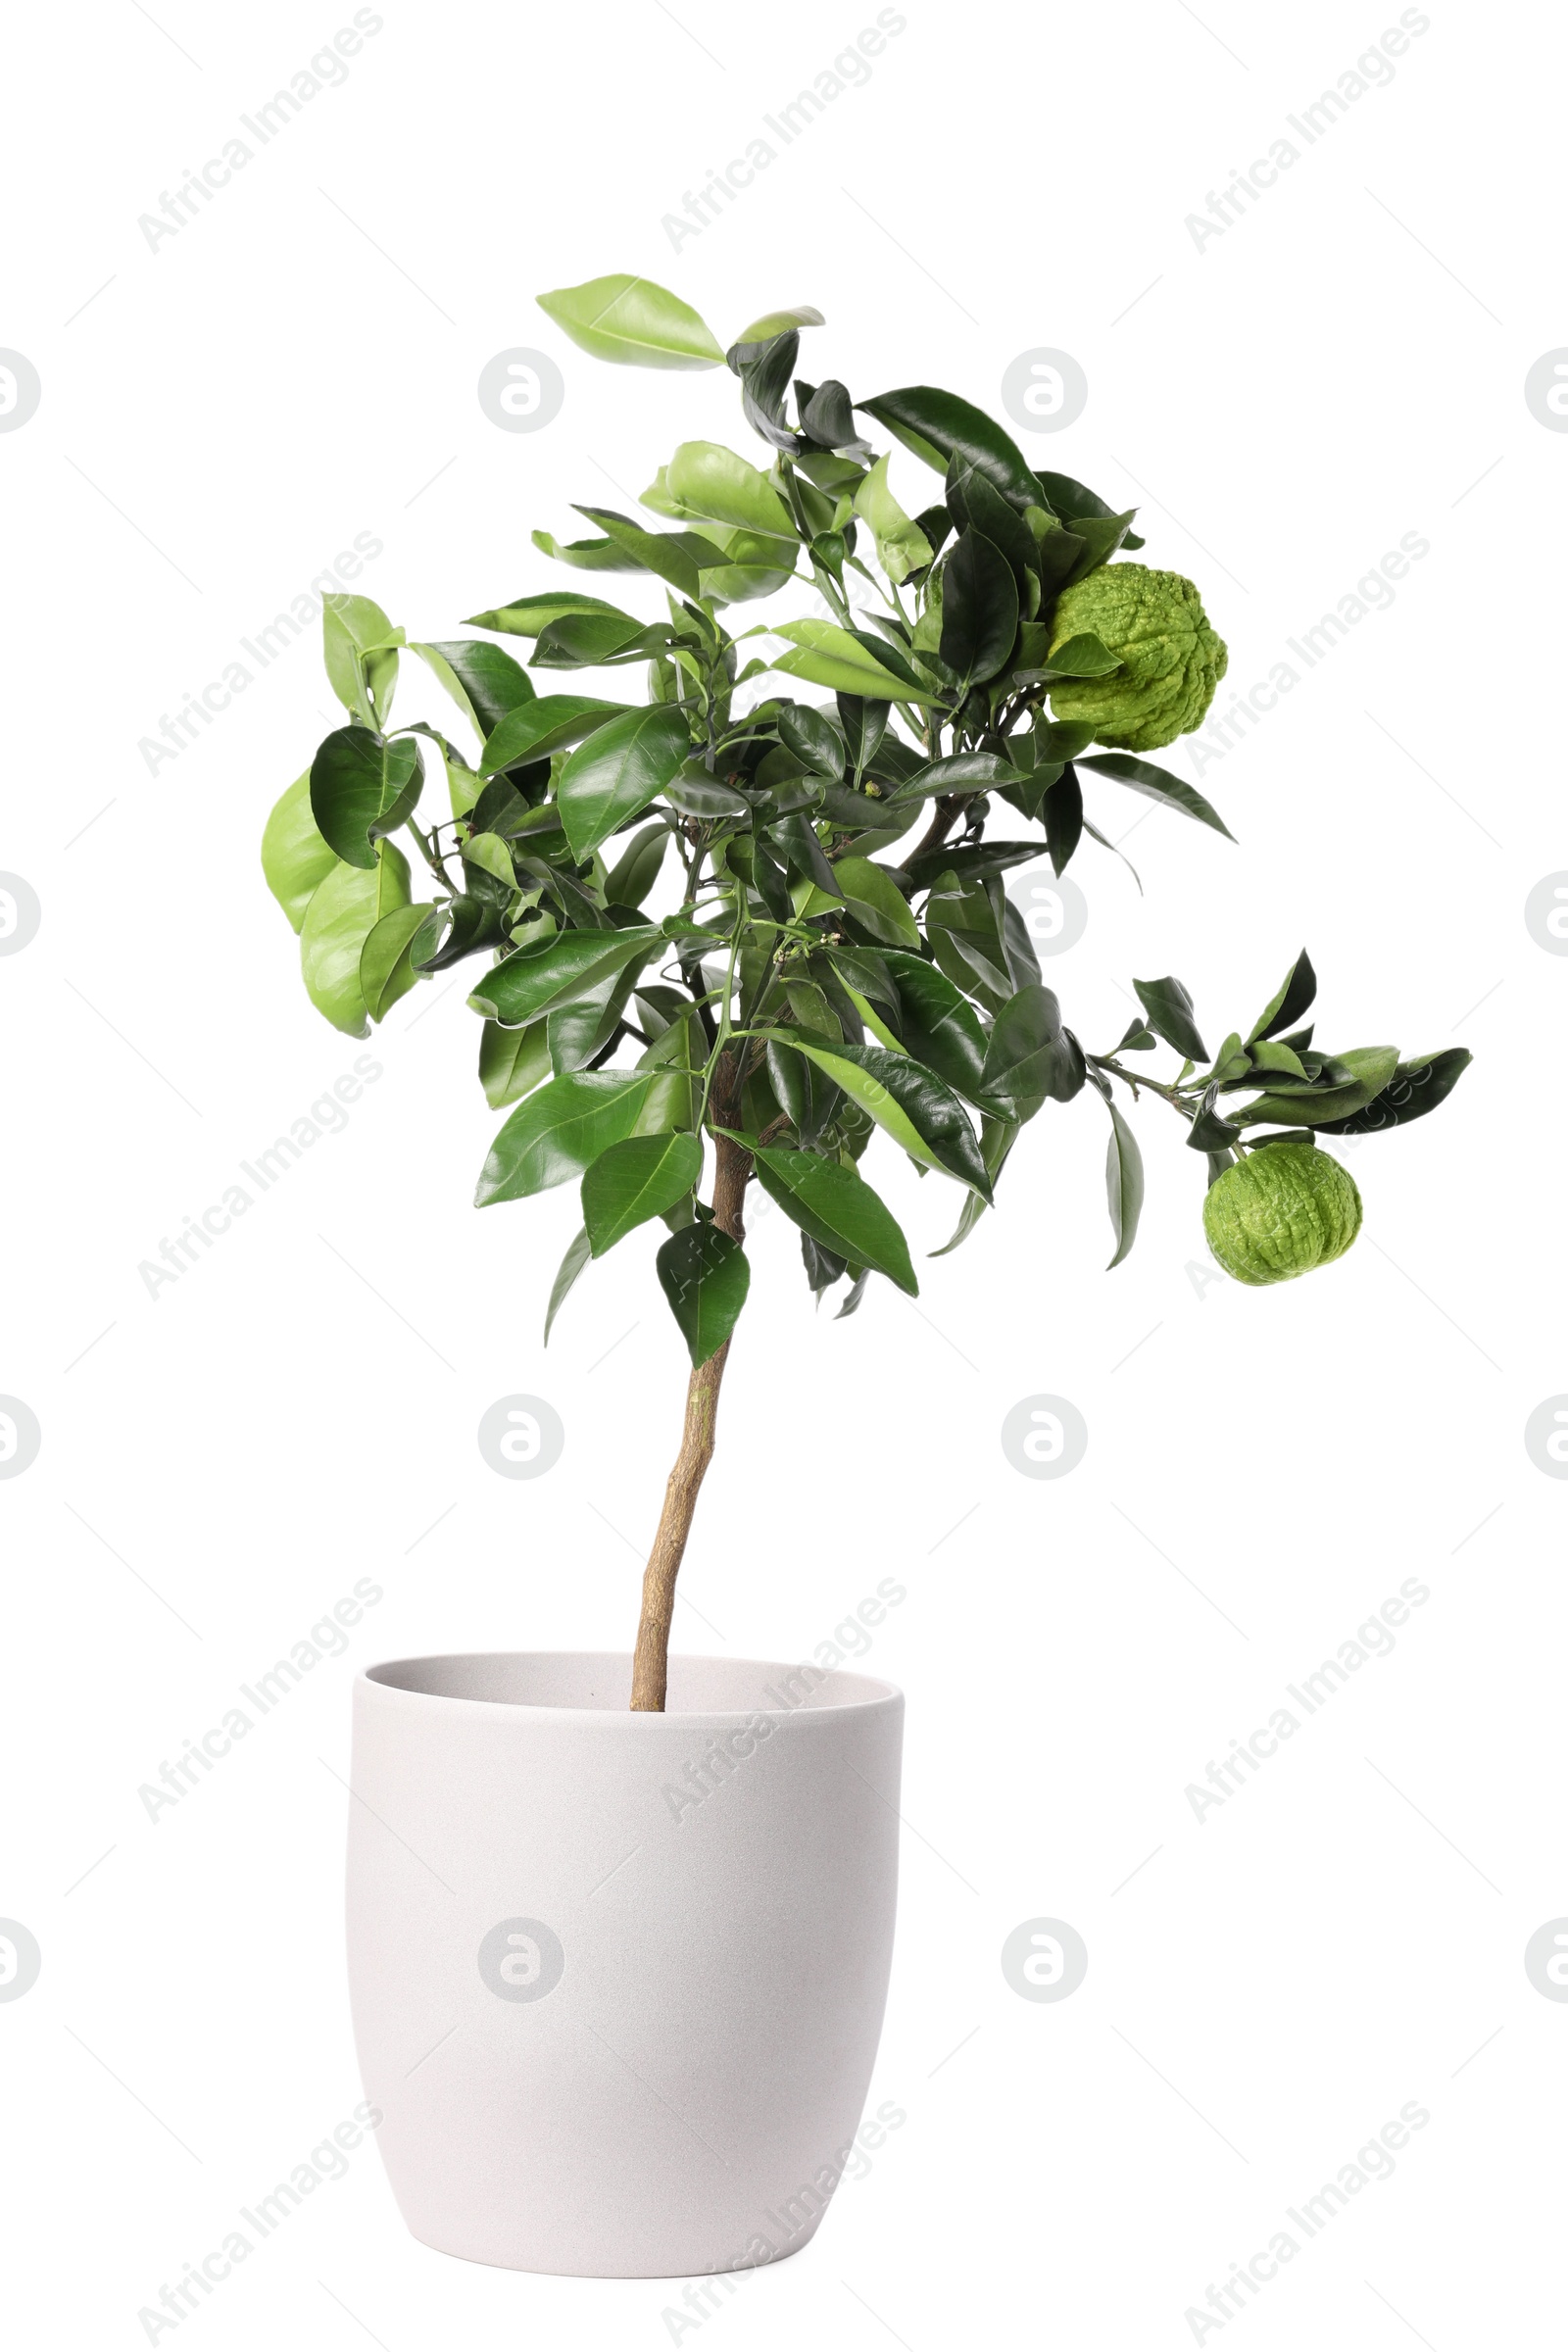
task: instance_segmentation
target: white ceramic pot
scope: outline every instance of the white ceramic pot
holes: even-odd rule
[[[525,1653],[420,1658],[373,1666],[356,1682],[348,1873],[348,1955],[356,2034],[367,2095],[382,2115],[377,2138],[402,2214],[416,2237],[454,2256],[517,2269],[587,2277],[692,2276],[758,2265],[797,2251],[815,2231],[858,2128],[880,2032],[894,1933],[903,1693],[857,1674],[747,1661],[673,1658],[667,1713],[630,1713],[627,1655]]]

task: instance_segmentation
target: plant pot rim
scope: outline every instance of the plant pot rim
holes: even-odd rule
[[[369,1664],[356,1676],[355,1696],[365,1702],[410,1710],[579,1726],[631,1738],[656,1737],[661,1728],[728,1730],[760,1716],[805,1727],[837,1724],[904,1707],[904,1692],[889,1681],[846,1669],[821,1669],[805,1660],[793,1662],[673,1653],[669,1658],[670,1697],[663,1713],[630,1710],[632,1656],[628,1651],[447,1651],[390,1659]]]

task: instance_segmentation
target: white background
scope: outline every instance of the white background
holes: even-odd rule
[[[545,1353],[541,1312],[576,1201],[468,1205],[491,1131],[462,985],[421,989],[373,1039],[383,1076],[293,1172],[156,1298],[137,1270],[363,1053],[312,1010],[256,856],[265,813],[335,718],[311,632],[155,776],[137,748],[361,531],[384,543],[358,584],[420,637],[555,578],[529,528],[571,534],[570,500],[624,505],[682,437],[751,441],[731,378],[598,368],[533,308],[533,292],[623,268],[671,284],[727,339],[761,309],[808,300],[826,313],[801,363],[862,393],[934,380],[992,408],[1020,351],[1065,348],[1091,386],[1082,418],[1028,451],[1142,510],[1150,560],[1194,575],[1245,690],[1407,532],[1431,553],[1203,781],[1239,847],[1102,785],[1090,806],[1143,874],[1085,844],[1088,933],[1046,973],[1092,1048],[1121,1033],[1131,975],[1180,974],[1210,1040],[1250,1021],[1304,940],[1321,973],[1321,1042],[1473,1048],[1477,1061],[1442,1117],[1352,1151],[1367,1223],[1346,1261],[1271,1293],[1207,1279],[1201,1168],[1157,1102],[1138,1111],[1151,1196],[1134,1256],[1105,1275],[1104,1114],[1092,1092],[1028,1129],[992,1216],[908,1304],[880,1283],[848,1324],[813,1316],[791,1229],[764,1217],[677,1621],[682,1647],[805,1658],[885,1575],[908,1587],[864,1660],[908,1691],[905,1877],[891,2004],[872,2094],[907,2116],[810,2244],[678,2341],[1183,2346],[1205,2294],[1411,2100],[1431,2122],[1210,2343],[1465,2348],[1537,2339],[1558,2294],[1564,2009],[1526,1981],[1526,1937],[1568,1908],[1561,1814],[1562,1488],[1526,1456],[1525,1416],[1563,1388],[1559,1014],[1568,969],[1526,932],[1525,895],[1567,861],[1556,753],[1562,440],[1526,408],[1526,370],[1568,337],[1555,246],[1562,32],[1540,12],[1438,6],[1398,63],[1239,220],[1199,247],[1186,223],[1398,18],[1365,0],[1287,12],[1226,0],[1076,11],[911,5],[875,65],[678,254],[661,221],[875,19],[852,0],[754,13],[693,0],[548,11],[391,0],[350,70],[156,250],[137,224],[351,18],[294,0],[260,11],[99,3],[12,26],[4,343],[39,369],[42,405],[1,447],[9,682],[2,866],[39,894],[39,935],[1,965],[11,1139],[0,1388],[38,1415],[39,1458],[0,1489],[1,1912],[37,1936],[43,1974],[0,2018],[7,2326],[20,2343],[141,2344],[138,2315],[355,2105],[338,1891],[354,1667],[425,1648],[629,1645],[640,1564],[677,1431],[685,1359],[640,1247],[585,1277]],[[173,2333],[226,2347],[670,2342],[679,2282],[576,2283],[463,2267],[411,2241],[368,2147]],[[385,1593],[363,1627],[180,1804],[150,1821],[136,1791],[365,1576]],[[1198,1818],[1184,1792],[1411,1576],[1431,1594],[1398,1635],[1226,1804]],[[514,1391],[553,1401],[567,1445],[536,1485],[497,1479],[475,1447],[480,1412]],[[1004,1413],[1042,1391],[1080,1406],[1088,1456],[1059,1483],[1020,1478],[1000,1450]],[[547,431],[505,434],[478,408],[480,368],[514,345],[554,356],[567,395]],[[1091,1966],[1070,2001],[1023,2002],[998,1965],[1006,1934],[1042,1914],[1079,1929]],[[879,1147],[873,1168],[923,1251],[946,1240],[958,1196]],[[893,482],[915,508],[937,485],[901,452]],[[444,719],[411,666],[399,713]]]

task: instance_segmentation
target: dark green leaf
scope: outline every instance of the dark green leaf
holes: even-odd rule
[[[742,1246],[715,1224],[698,1221],[678,1231],[660,1249],[656,1262],[659,1277],[695,1367],[707,1362],[729,1340],[746,1300],[751,1275]]]
[[[1079,845],[1084,827],[1082,791],[1074,767],[1068,762],[1044,794],[1043,812],[1047,846],[1054,872],[1059,878]]]
[[[1019,605],[1017,586],[1011,566],[994,543],[974,530],[962,532],[946,560],[943,577],[942,622],[939,657],[966,687],[989,679],[1004,666],[1017,634]]]
[[[1351,1050],[1336,1058],[1350,1074],[1348,1082],[1294,1088],[1289,1091],[1272,1089],[1245,1107],[1230,1114],[1236,1125],[1250,1125],[1269,1121],[1292,1127],[1329,1126],[1369,1105],[1390,1084],[1397,1070],[1397,1050],[1393,1047]]]
[[[1146,983],[1135,978],[1133,984],[1150,1027],[1195,1064],[1206,1060],[1207,1053],[1196,1025],[1191,995],[1178,979],[1167,976]]]
[[[902,1039],[906,1052],[937,1073],[950,1087],[973,1100],[980,1085],[987,1045],[986,1035],[971,1004],[944,971],[918,955],[889,954],[884,959],[898,992]]]
[[[1039,482],[1014,443],[992,418],[960,397],[933,387],[917,386],[898,389],[857,404],[860,412],[873,416],[917,456],[943,473],[957,451],[1019,511],[1040,500]]]
[[[842,895],[852,918],[875,941],[884,946],[917,950],[920,944],[920,931],[906,900],[888,870],[861,857],[843,857],[832,863],[833,887]]]
[[[310,804],[316,829],[337,857],[352,865],[368,872],[376,863],[376,841],[402,824],[416,807],[423,780],[423,764],[417,745],[405,736],[386,742],[362,726],[347,726],[326,737],[311,765]]]
[[[879,1196],[855,1171],[814,1153],[760,1145],[745,1137],[738,1139],[752,1152],[759,1182],[780,1207],[816,1241],[849,1262],[865,1265],[884,1274],[908,1296],[917,1296],[918,1287],[904,1235]]]
[[[656,881],[663,861],[670,837],[668,827],[661,820],[642,828],[635,834],[615,864],[606,875],[605,894],[607,906],[640,908]]]
[[[887,701],[871,701],[859,696],[842,694],[837,697],[838,715],[848,751],[850,769],[856,778],[873,771],[877,754],[886,734],[891,707]]]
[[[473,1008],[514,1028],[531,1023],[541,1015],[591,996],[595,988],[636,956],[645,956],[662,942],[660,929],[645,925],[621,929],[565,931],[511,954],[487,973],[468,1000]]]
[[[599,526],[621,554],[631,560],[632,564],[659,576],[684,597],[695,599],[701,592],[700,572],[704,561],[722,561],[711,542],[693,532],[654,533],[614,511],[579,505],[576,511]]]
[[[625,706],[572,693],[544,696],[517,708],[501,719],[486,743],[480,765],[488,773],[511,768],[522,762],[543,759],[555,750],[576,743],[627,710]]]
[[[491,1019],[485,1019],[481,1033],[478,1072],[490,1107],[499,1109],[522,1099],[553,1074],[544,1019],[522,1029],[508,1028]]]
[[[942,1079],[906,1054],[877,1045],[818,1042],[798,1031],[788,1041],[811,1059],[914,1159],[946,1171],[990,1200],[990,1183],[973,1127],[959,1101]]]
[[[1256,1040],[1274,1037],[1279,1031],[1290,1028],[1310,1006],[1316,995],[1316,976],[1304,947],[1245,1041],[1250,1045]]]
[[[1033,1117],[1048,1100],[1068,1102],[1082,1089],[1085,1076],[1084,1056],[1069,1033],[1061,1028],[1057,1000],[1052,991],[1037,983],[1021,988],[1000,1010],[994,1024],[981,1073],[979,1102],[994,1116],[1018,1126]]]
[[[1119,752],[1085,756],[1078,764],[1116,780],[1151,800],[1175,808],[1233,840],[1228,828],[1208,802],[1192,785],[1152,763]]]
[[[1114,511],[1103,499],[1081,483],[1062,473],[1041,469],[1035,474],[1047,508],[1064,521],[1082,517],[1111,517]],[[1143,540],[1128,532],[1123,544],[1131,548],[1143,546]]]
[[[662,1216],[694,1188],[701,1174],[703,1153],[699,1138],[687,1132],[630,1138],[608,1149],[587,1170],[582,1181],[582,1202],[585,1225],[594,1256],[603,1255],[629,1231],[651,1218]]]
[[[844,1275],[847,1263],[845,1259],[813,1239],[808,1232],[801,1230],[802,1253],[809,1287],[819,1300],[822,1294]]]
[[[994,754],[970,751],[944,757],[918,766],[891,795],[892,804],[898,805],[950,793],[989,789],[1019,780],[1020,772],[1009,761]]]
[[[1392,1079],[1370,1102],[1341,1119],[1314,1121],[1320,1132],[1336,1134],[1372,1133],[1412,1122],[1438,1107],[1453,1089],[1472,1057],[1466,1049],[1449,1049],[1397,1063]]]
[[[690,748],[687,719],[680,710],[657,705],[628,711],[602,726],[573,752],[557,780],[557,802],[562,821],[576,858],[583,858],[662,791],[682,766]]]
[[[524,669],[504,650],[479,639],[416,644],[410,649],[420,655],[473,724],[481,740],[487,738],[509,710],[534,699],[535,690]]]
[[[780,739],[801,762],[805,770],[842,780],[846,763],[845,744],[838,732],[822,714],[809,707],[792,702],[784,702],[777,708],[776,724]]]

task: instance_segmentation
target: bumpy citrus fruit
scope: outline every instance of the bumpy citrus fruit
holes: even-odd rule
[[[1265,1285],[1292,1279],[1341,1256],[1353,1243],[1361,1224],[1362,1204],[1354,1180],[1340,1162],[1304,1138],[1255,1149],[1221,1174],[1207,1192],[1203,1209],[1204,1232],[1213,1255],[1228,1274],[1248,1285]]]

